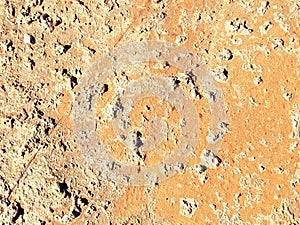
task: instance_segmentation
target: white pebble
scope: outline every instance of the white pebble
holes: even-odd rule
[[[35,40],[33,36],[29,34],[24,34],[24,43],[29,44],[34,44],[35,42]]]
[[[294,96],[290,93],[284,93],[283,96],[285,100],[290,101],[290,99]]]

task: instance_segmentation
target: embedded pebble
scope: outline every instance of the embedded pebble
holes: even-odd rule
[[[24,43],[29,44],[35,44],[35,39],[32,35],[28,34],[24,34]]]

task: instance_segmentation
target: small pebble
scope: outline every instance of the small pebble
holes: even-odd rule
[[[261,173],[265,171],[265,166],[264,166],[260,164],[259,167],[259,169],[260,173]]]
[[[228,49],[224,48],[222,54],[222,58],[223,60],[227,60],[227,61],[232,59],[233,57],[233,55],[230,49]]]
[[[32,35],[28,34],[24,34],[24,43],[29,44],[35,44],[35,39]]]
[[[290,99],[291,99],[293,95],[290,93],[284,93],[283,96],[285,100],[290,101]]]
[[[214,77],[217,82],[221,83],[225,83],[228,79],[228,72],[225,68],[221,68],[213,72],[214,73]]]
[[[261,76],[257,76],[259,77],[255,77],[253,81],[255,85],[259,85],[259,84],[263,83],[263,80]]]

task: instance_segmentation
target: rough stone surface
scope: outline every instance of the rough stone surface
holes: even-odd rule
[[[298,224],[300,220],[300,46],[300,6],[297,0],[282,1],[226,0],[222,1],[166,0],[106,0],[102,1],[72,0],[33,0],[13,0],[0,2],[0,116],[0,224],[143,224]],[[186,166],[180,166],[180,173],[152,187],[135,187],[118,185],[103,178],[88,166],[73,137],[73,123],[70,115],[76,88],[89,65],[115,47],[142,40],[159,40],[181,45],[201,57],[211,70],[224,95],[228,119],[227,131],[219,155],[220,165],[205,171],[199,167],[201,153],[206,147],[210,124],[210,110],[204,93],[192,84],[192,80],[167,64],[145,63],[126,68],[125,74],[109,81],[100,92],[98,106],[99,137],[103,138],[112,156],[130,163],[146,166],[164,159],[164,155],[172,152],[180,135],[178,115],[168,103],[153,97],[144,99],[136,105],[131,114],[133,128],[141,126],[147,134],[148,121],[156,117],[165,117],[169,127],[168,138],[159,148],[141,157],[132,151],[128,151],[119,143],[114,141],[115,135],[108,122],[110,114],[102,109],[115,102],[115,90],[127,85],[129,79],[136,79],[148,75],[169,77],[190,96],[199,114],[200,126],[200,137],[194,154]]]

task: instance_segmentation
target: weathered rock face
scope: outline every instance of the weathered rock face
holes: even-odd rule
[[[300,10],[298,1],[201,1],[42,1],[15,1],[1,1],[0,70],[0,221],[5,224],[297,224],[300,218],[300,50],[299,44],[300,22]],[[147,186],[130,182],[121,183],[99,170],[98,153],[80,147],[76,134],[78,121],[74,121],[73,111],[86,76],[87,69],[106,55],[111,56],[113,49],[130,43],[150,40],[173,43],[200,57],[206,67],[210,69],[211,82],[222,92],[224,107],[224,120],[214,125],[212,103],[218,99],[218,94],[199,85],[194,73],[172,65],[171,61],[178,62],[178,51],[172,59],[159,62],[140,62],[109,73],[113,74],[96,90],[91,117],[94,121],[93,131],[101,142],[104,151],[119,164],[132,166],[142,172],[147,168],[159,164],[166,175],[172,167],[176,172]],[[171,166],[164,164],[187,137],[197,137],[193,147],[190,155]],[[197,118],[187,112],[184,120],[175,97],[185,96],[188,100],[183,106],[192,108]],[[163,95],[168,86],[171,90],[179,90],[185,95]],[[132,103],[133,95],[137,93],[143,94],[145,89],[148,94]],[[122,115],[126,110],[127,116],[122,123],[114,123],[114,119]],[[141,80],[152,76],[153,81],[140,84]],[[217,150],[209,147],[215,141],[220,144]],[[126,93],[127,104],[119,100]],[[164,87],[161,82],[156,83],[158,79],[165,79]],[[163,48],[154,53],[167,53]],[[190,64],[196,70],[198,64]],[[159,95],[161,88],[164,99]],[[190,129],[184,130],[186,123]],[[87,159],[85,150],[90,153]]]

